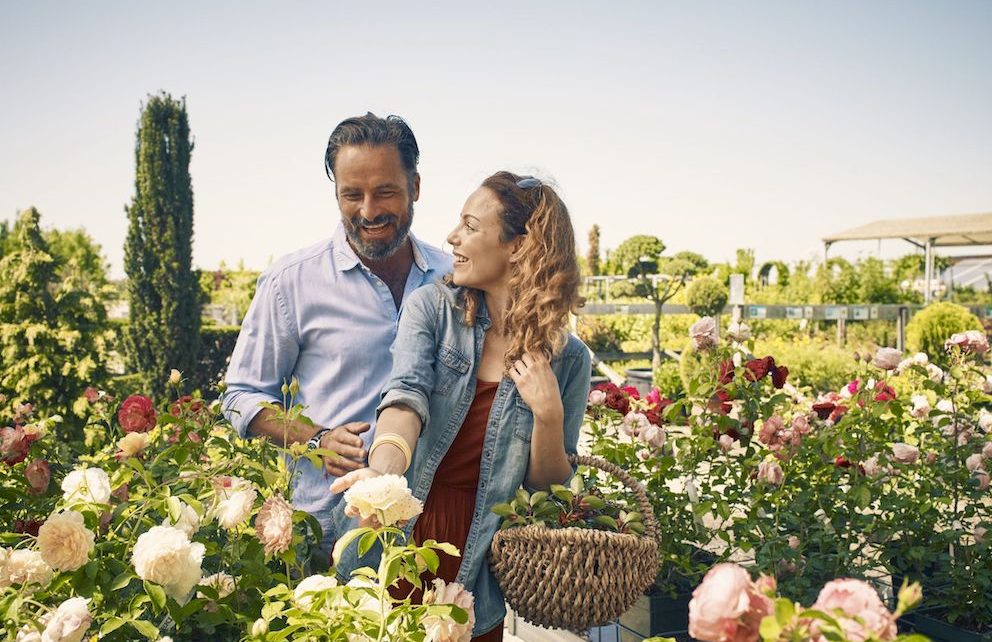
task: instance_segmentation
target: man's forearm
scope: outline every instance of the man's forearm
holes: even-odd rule
[[[311,426],[299,421],[292,422],[288,424],[283,420],[274,418],[275,412],[268,408],[263,408],[252,420],[248,425],[248,436],[266,437],[278,445],[298,443],[305,443],[316,433],[317,427]]]

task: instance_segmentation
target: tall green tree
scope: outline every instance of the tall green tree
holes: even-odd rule
[[[36,209],[31,208],[21,213],[10,234],[11,250],[0,262],[0,364],[0,393],[12,403],[33,403],[46,414],[59,414],[64,417],[66,430],[80,434],[81,422],[76,420],[85,414],[84,390],[89,385],[100,386],[106,378],[105,364],[109,338],[106,312],[101,302],[87,288],[61,280],[63,262],[52,254],[39,225],[40,215]]]
[[[125,270],[127,274],[130,317],[127,335],[128,356],[132,370],[141,375],[146,391],[158,395],[165,394],[168,375],[172,368],[189,372],[195,367],[199,340],[201,302],[197,274],[192,270],[193,198],[189,166],[193,146],[185,102],[164,93],[150,97],[143,108],[137,132],[135,193],[131,205],[127,208],[128,230],[125,248]]]
[[[588,240],[587,266],[591,275],[597,277],[600,273],[600,227],[595,223],[589,231]]]

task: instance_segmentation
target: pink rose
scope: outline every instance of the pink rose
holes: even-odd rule
[[[644,429],[651,425],[647,417],[643,413],[632,411],[625,415],[623,422],[622,429],[628,436],[636,436]]]
[[[975,453],[966,458],[965,464],[968,471],[973,473],[978,470],[982,468],[983,461],[983,457],[981,453]]]
[[[293,509],[281,495],[274,495],[264,502],[256,517],[255,525],[256,535],[262,544],[267,555],[284,552],[289,549],[292,539],[292,521]]]
[[[932,465],[936,462],[937,458],[937,453],[934,451],[928,451],[925,460],[928,465]]]
[[[588,406],[600,406],[605,404],[607,396],[605,392],[601,390],[595,389],[589,393],[588,402]]]
[[[987,533],[987,529],[983,527],[979,526],[973,530],[973,536],[975,540],[976,544],[980,544],[984,543]]]
[[[700,351],[707,350],[716,346],[717,342],[717,326],[715,320],[711,317],[706,316],[700,319],[690,327],[689,333],[695,348]]]
[[[852,579],[838,579],[827,583],[823,588],[812,608],[824,611],[837,617],[847,637],[850,642],[862,642],[872,634],[881,640],[893,640],[897,634],[894,619],[873,588],[863,581]],[[817,624],[813,623],[813,628],[817,629]]]
[[[885,472],[880,463],[877,455],[874,455],[863,462],[862,467],[866,476],[877,477],[881,475]]]
[[[694,591],[689,606],[689,635],[702,642],[757,642],[761,618],[772,613],[772,601],[758,590],[746,570],[736,564],[717,564],[709,570],[701,583]]]
[[[84,391],[84,396],[88,403],[92,404],[97,402],[100,397],[100,393],[94,386],[88,386]]]
[[[650,424],[639,431],[638,436],[644,442],[656,448],[661,448],[666,443],[666,434],[662,428],[653,424]]]
[[[764,460],[759,465],[757,473],[758,479],[772,485],[780,485],[784,479],[784,474],[780,466],[777,462],[769,460]]]
[[[799,415],[794,418],[791,425],[793,431],[799,435],[807,435],[811,430],[808,417],[804,415]]]
[[[718,443],[721,449],[725,452],[729,452],[733,447],[734,441],[730,435],[724,434],[719,437]]]
[[[800,541],[798,537],[794,535],[790,535],[787,541],[789,548],[794,550],[798,549],[800,545]]]
[[[0,461],[12,466],[25,460],[27,456],[32,439],[26,434],[21,426],[7,427],[0,428]]]
[[[913,464],[918,460],[919,454],[918,448],[904,443],[898,442],[893,445],[892,448],[894,459],[898,462],[905,464]]]
[[[965,353],[979,355],[983,354],[989,350],[989,344],[985,333],[977,330],[969,330],[969,331],[957,333],[951,336],[945,343],[945,349],[950,350],[956,347]]]
[[[43,495],[47,490],[50,482],[51,476],[49,464],[45,461],[40,459],[35,459],[26,467],[24,473],[30,487],[30,493],[34,495]]]
[[[874,358],[873,364],[877,367],[884,370],[893,370],[897,368],[902,358],[902,352],[892,348],[884,347],[878,349]]]
[[[141,395],[130,395],[122,404],[117,415],[120,424],[124,432],[148,432],[156,425],[156,414],[151,400]]]
[[[978,490],[982,491],[988,488],[990,484],[990,476],[985,470],[979,469],[973,473],[973,476],[977,481]]]
[[[784,423],[781,417],[776,414],[764,421],[758,435],[759,441],[767,446],[778,445],[779,441],[776,437],[779,432],[784,429]]]
[[[984,446],[982,450],[982,454],[985,459],[992,460],[992,442],[987,442]]]

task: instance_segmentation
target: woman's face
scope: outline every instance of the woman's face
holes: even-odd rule
[[[454,263],[453,281],[455,285],[489,291],[505,285],[509,274],[510,258],[516,243],[503,243],[500,239],[503,208],[495,194],[487,187],[480,187],[470,195],[464,206],[457,227],[448,235],[447,240],[453,247]]]

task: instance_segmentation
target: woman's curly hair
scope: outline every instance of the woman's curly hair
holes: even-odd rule
[[[567,340],[568,316],[584,304],[584,300],[579,294],[580,273],[577,258],[574,232],[567,208],[553,188],[533,177],[523,177],[502,170],[484,180],[482,186],[492,191],[503,206],[501,241],[507,243],[523,238],[511,259],[508,291],[512,294],[499,325],[510,341],[504,357],[504,368],[509,369],[513,362],[526,353],[543,353],[553,355],[563,348]],[[466,288],[463,302],[465,324],[473,326],[482,295],[482,291]]]

